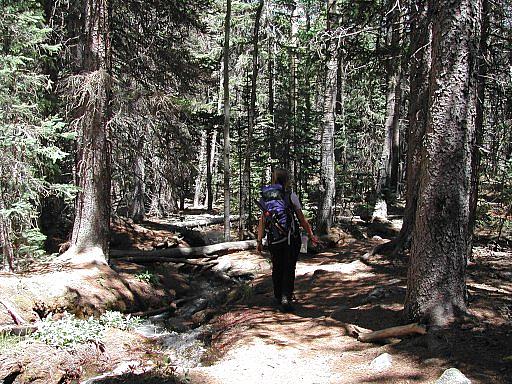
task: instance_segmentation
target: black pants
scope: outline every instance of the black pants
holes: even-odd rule
[[[274,295],[279,302],[283,296],[291,300],[294,290],[295,270],[300,248],[300,240],[292,238],[289,246],[287,241],[281,243],[275,244],[268,246],[272,257],[272,275]]]

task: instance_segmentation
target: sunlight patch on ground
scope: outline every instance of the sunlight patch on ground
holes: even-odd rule
[[[256,384],[265,383],[269,384],[306,383],[331,383],[333,378],[331,374],[334,361],[333,356],[326,354],[321,351],[309,351],[305,361],[301,349],[289,346],[283,347],[267,344],[263,340],[254,339],[251,343],[231,350],[223,361],[214,368],[210,367],[203,367],[194,370],[201,372],[207,372],[211,375],[220,383],[233,383]]]
[[[352,274],[358,272],[370,272],[372,268],[357,260],[349,263],[337,263],[321,265],[305,265],[299,262],[297,266],[296,275],[302,275],[310,273],[313,273],[317,270],[347,274]]]

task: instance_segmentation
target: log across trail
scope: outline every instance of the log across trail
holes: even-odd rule
[[[114,259],[119,259],[129,257],[136,258],[141,261],[152,258],[170,259],[175,258],[188,258],[186,259],[201,258],[216,254],[223,254],[236,252],[245,250],[256,249],[256,240],[247,240],[245,241],[239,241],[214,244],[206,246],[160,249],[148,251],[134,250],[111,250],[110,257]]]

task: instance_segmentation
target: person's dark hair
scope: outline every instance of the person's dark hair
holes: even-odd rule
[[[278,168],[274,170],[272,180],[274,184],[278,184],[282,185],[284,189],[288,189],[290,186],[290,176],[289,172],[285,169],[281,168]]]

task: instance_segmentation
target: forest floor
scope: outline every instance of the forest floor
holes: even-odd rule
[[[84,379],[96,373],[117,371],[123,374],[97,379],[93,383],[189,383],[193,384],[266,383],[434,383],[447,368],[456,367],[474,383],[512,383],[512,249],[486,244],[476,244],[474,261],[468,266],[468,284],[471,316],[446,331],[429,331],[426,335],[391,339],[378,343],[362,343],[350,334],[351,325],[363,330],[378,330],[403,324],[401,314],[406,290],[406,263],[402,260],[391,260],[378,254],[363,262],[361,257],[382,240],[357,240],[347,235],[339,245],[316,254],[302,255],[297,266],[295,292],[296,300],[294,313],[283,313],[274,305],[268,255],[249,250],[221,256],[233,263],[241,261],[258,266],[254,279],[244,284],[238,297],[217,308],[204,336],[207,346],[199,364],[183,367],[171,357],[158,338],[150,338],[124,331],[110,330],[100,345],[83,345],[72,351],[64,351],[35,343],[24,344],[14,353],[2,352],[0,364],[23,367],[30,360],[38,360],[47,372],[60,372],[58,381],[36,377],[32,382],[86,383]],[[152,237],[134,239],[133,233],[124,233],[124,238],[131,238],[133,248],[145,248]],[[158,237],[171,237],[163,225],[158,225]],[[381,366],[374,359],[386,353],[387,361]],[[4,384],[21,382],[13,375],[11,380],[0,377]]]

